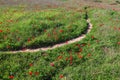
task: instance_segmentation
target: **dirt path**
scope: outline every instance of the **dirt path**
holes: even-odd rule
[[[41,51],[39,50],[45,51],[53,49],[66,45],[76,42],[80,41],[81,40],[87,36],[85,35],[88,34],[90,32],[92,28],[92,23],[91,25],[90,19],[87,19],[88,25],[88,30],[87,28],[86,32],[87,30],[86,34],[81,34],[83,35],[80,36],[74,39],[67,41],[67,43],[65,42],[58,44],[56,44],[51,47],[46,47],[34,49],[28,49],[24,50],[12,51],[5,51],[5,53],[12,53],[25,52],[36,52]]]

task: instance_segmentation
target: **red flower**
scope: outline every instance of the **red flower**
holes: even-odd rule
[[[83,43],[82,46],[85,46],[87,44]]]
[[[30,38],[28,38],[28,42],[30,42]]]
[[[61,75],[58,77],[62,78],[65,76]]]
[[[80,44],[76,44],[74,45],[80,48]]]
[[[120,28],[117,29],[120,30]]]
[[[99,40],[96,40],[97,43],[99,43]]]
[[[67,56],[66,60],[67,62],[69,58]]]
[[[73,60],[73,56],[71,55],[70,57],[70,61],[72,61]]]
[[[29,75],[32,75],[32,72],[30,70]]]
[[[92,55],[89,53],[88,56],[89,57]]]
[[[93,39],[94,39],[94,36],[90,37]]]
[[[83,55],[82,57],[79,53],[78,56],[78,58],[82,59],[83,57]]]
[[[29,66],[33,66],[32,62],[31,64],[30,62]]]
[[[72,61],[70,61],[70,65],[72,65]]]
[[[3,30],[0,30],[0,32],[3,32]]]
[[[62,59],[62,56],[58,56],[58,59]]]
[[[82,48],[80,48],[80,52],[82,52]]]
[[[35,72],[35,75],[39,75],[39,72]]]
[[[53,62],[49,64],[51,65],[50,66],[54,67],[55,66]]]
[[[54,30],[53,34],[56,35],[56,32]]]
[[[90,46],[90,44],[87,45]]]
[[[60,30],[61,34],[63,31],[64,30]]]
[[[46,32],[46,30],[43,31]]]
[[[10,75],[9,78],[12,79],[15,77],[12,75]]]

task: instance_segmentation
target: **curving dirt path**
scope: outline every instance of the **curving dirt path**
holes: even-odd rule
[[[92,27],[92,25],[89,18],[88,20],[87,18],[88,26],[88,30],[87,28],[86,34],[84,34],[83,34],[80,36],[74,39],[70,40],[69,41],[58,44],[56,44],[51,47],[46,47],[34,49],[28,49],[24,50],[12,51],[4,51],[7,53],[12,53],[25,52],[36,52],[41,51],[39,50],[45,51],[57,48],[62,46],[76,42],[80,41],[81,40],[87,36],[85,35],[87,34],[91,31]]]

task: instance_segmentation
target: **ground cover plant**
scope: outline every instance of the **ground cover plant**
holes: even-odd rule
[[[26,48],[36,48],[41,47],[54,45],[54,44],[67,41],[68,40],[72,39],[81,35],[87,28],[87,23],[85,19],[85,12],[81,12],[81,13],[76,11],[72,11],[72,10],[67,11],[63,9],[59,9],[43,10],[35,12],[33,11],[26,11],[15,9],[9,8],[11,9],[1,9],[1,12],[0,16],[2,16],[0,19],[0,28],[1,32],[0,37],[0,43],[1,41],[0,48],[2,50],[16,50]]]
[[[81,19],[86,20],[86,18],[90,19],[93,26],[93,27],[90,33],[86,34],[86,37],[80,41],[75,43],[66,45],[52,50],[44,51],[40,51],[32,53],[18,53],[14,54],[12,53],[0,52],[0,79],[5,80],[56,80],[119,80],[120,78],[120,68],[119,70],[120,64],[120,22],[120,12],[118,11],[113,10],[109,9],[104,9],[87,7],[83,7],[82,10],[85,15],[82,15],[83,18],[78,18]],[[76,13],[76,10],[81,15],[81,9],[77,8],[74,12]],[[49,10],[46,11],[50,12],[54,10],[53,9]],[[60,11],[57,9],[55,9],[55,13],[56,12],[56,10]],[[62,29],[63,31],[63,27],[59,29],[61,30]],[[70,24],[68,22],[66,25]],[[41,14],[38,12],[37,12],[37,13]]]

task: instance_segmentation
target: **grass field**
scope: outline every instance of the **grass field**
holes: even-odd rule
[[[1,8],[0,15],[0,29],[0,80],[12,80],[10,79],[17,80],[119,80],[120,78],[120,22],[120,11],[118,11],[110,9],[104,9],[93,7],[88,7],[84,6],[79,8],[73,9],[66,8],[46,9],[37,11],[29,10],[24,10],[17,8]],[[47,51],[41,51],[30,53],[29,52],[25,53],[14,53],[16,54],[3,52],[1,51],[6,51],[17,50],[25,48],[37,48],[45,46],[49,46],[69,40],[77,37],[81,35],[87,29],[87,25],[88,25],[86,21],[87,18],[91,20],[93,27],[90,33],[86,34],[86,37],[80,41]],[[49,36],[47,35],[50,34]]]
[[[80,12],[82,13],[75,11],[67,11],[60,9],[43,10],[35,12],[33,11],[24,11],[16,9],[11,9],[12,8],[8,9],[1,9],[1,13],[0,16],[4,16],[0,18],[0,30],[2,31],[0,35],[0,42],[1,40],[0,49],[3,50],[16,50],[26,48],[35,48],[47,46],[53,45],[57,43],[64,42],[73,38],[77,37],[82,34],[86,30],[87,26],[87,23],[85,19],[85,12]]]

